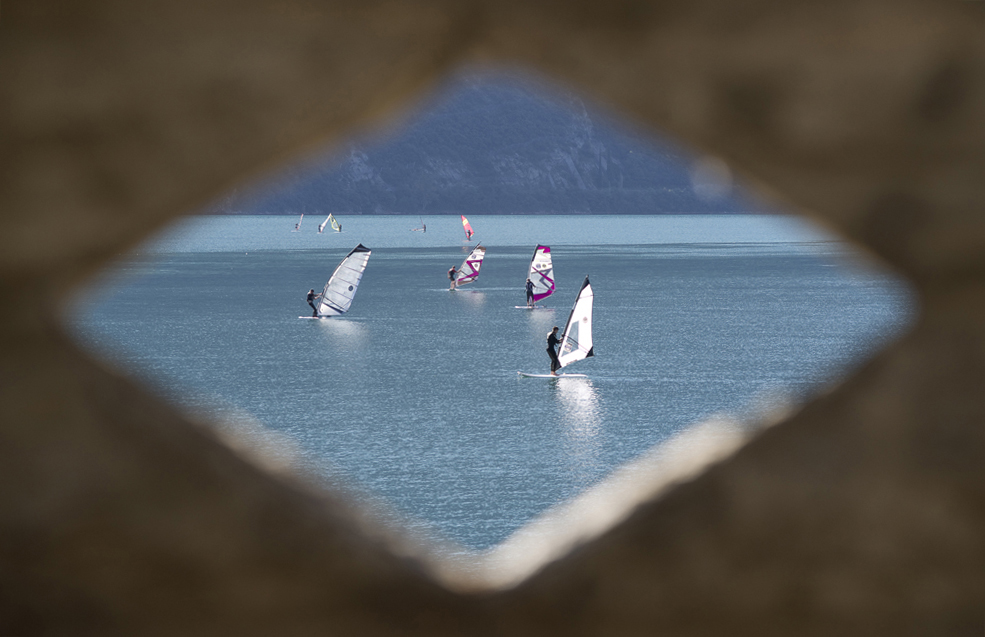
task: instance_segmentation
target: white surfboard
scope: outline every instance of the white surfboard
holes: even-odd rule
[[[525,306],[514,306],[515,309],[541,310],[554,311],[555,308],[544,307],[540,306],[529,306],[523,305]]]
[[[555,375],[549,374],[545,374],[529,373],[518,371],[518,375],[522,377],[533,378],[581,378],[588,377],[584,374],[561,373]]]

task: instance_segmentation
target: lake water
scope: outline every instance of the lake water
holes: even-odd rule
[[[424,217],[428,233],[408,231],[421,223],[417,217],[342,216],[343,233],[315,233],[323,217],[306,216],[300,232],[292,232],[297,217],[201,217],[189,219],[125,258],[86,294],[73,313],[75,331],[86,346],[132,372],[182,408],[229,416],[236,406],[291,443],[303,465],[333,483],[344,478],[468,548],[482,549],[499,543],[539,513],[597,483],[617,467],[698,422],[717,414],[747,415],[755,406],[781,397],[802,399],[851,368],[903,329],[913,313],[911,297],[898,280],[851,257],[844,244],[795,218],[746,215],[738,216],[477,216],[470,219],[488,252],[477,283],[449,294],[445,272],[461,263],[468,248],[457,216]],[[517,370],[547,372],[546,335],[553,325],[563,326],[585,275],[590,275],[595,293],[595,356],[568,367],[588,379],[518,379]],[[320,290],[341,258],[359,242],[374,250],[349,314],[327,321],[298,320],[311,313],[303,298],[310,287]],[[537,242],[552,246],[558,291],[537,311],[522,310],[527,265]]]

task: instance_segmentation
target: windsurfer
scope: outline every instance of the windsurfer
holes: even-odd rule
[[[313,317],[317,317],[318,315],[317,307],[315,306],[314,301],[321,298],[322,294],[315,294],[314,289],[310,289],[306,299],[308,304],[312,307],[313,311]]]
[[[457,272],[456,268],[454,266],[449,269],[448,273],[448,277],[450,281],[450,290],[454,290],[456,287],[456,283],[455,279]]]
[[[525,285],[526,289],[526,302],[528,307],[532,307],[533,303],[534,289],[534,285],[532,281],[528,278]]]
[[[547,351],[551,360],[551,375],[556,375],[556,371],[561,368],[556,349],[560,342],[557,335],[559,327],[555,325],[547,337]]]

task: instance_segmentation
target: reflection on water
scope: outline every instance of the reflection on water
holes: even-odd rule
[[[546,353],[546,342],[547,336],[558,319],[554,311],[532,310],[517,310],[526,314],[527,318],[528,336],[532,342],[542,342],[544,351],[543,360],[545,370],[549,368],[549,358]]]
[[[326,337],[327,342],[340,352],[352,352],[362,350],[365,346],[368,336],[368,329],[363,322],[340,318],[333,318],[316,321]]]
[[[470,306],[477,308],[482,306],[485,302],[485,298],[486,296],[484,292],[476,290],[455,290],[454,293],[456,298],[461,298]]]
[[[552,382],[555,398],[558,404],[564,433],[568,470],[574,484],[581,487],[594,483],[600,475],[601,469],[599,456],[600,448],[599,436],[602,426],[602,414],[600,409],[598,391],[588,378],[562,378]]]

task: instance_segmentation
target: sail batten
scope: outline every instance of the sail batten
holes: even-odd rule
[[[462,263],[455,276],[455,283],[456,287],[475,281],[479,273],[486,250],[481,244],[477,244],[477,246],[473,249]]]
[[[531,260],[528,273],[528,277],[533,284],[533,295],[532,299],[535,303],[551,295],[555,291],[555,286],[551,252],[550,247],[541,245],[537,245]]]
[[[336,268],[323,290],[318,307],[318,315],[323,316],[333,316],[342,314],[348,311],[371,254],[370,250],[360,243],[349,253]]]
[[[594,355],[592,332],[592,319],[594,294],[587,275],[581,289],[578,294],[562,334],[560,351],[558,359],[562,367]]]

